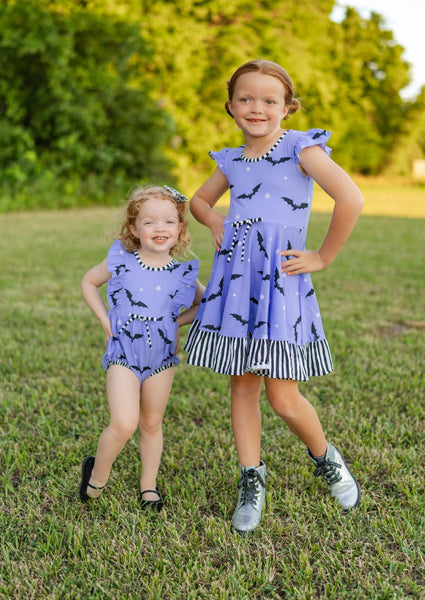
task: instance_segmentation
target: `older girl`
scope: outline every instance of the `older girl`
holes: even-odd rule
[[[232,423],[240,467],[239,494],[231,525],[239,532],[251,531],[259,524],[264,503],[266,467],[260,459],[261,423],[259,398],[263,376],[268,400],[275,411],[306,446],[315,467],[314,475],[321,475],[342,507],[348,509],[358,506],[360,499],[359,487],[339,451],[327,441],[315,409],[299,390],[297,382],[330,372],[334,368],[309,273],[326,268],[333,261],[354,228],[363,204],[362,194],[349,175],[330,159],[327,144],[330,132],[313,128],[305,132],[282,128],[281,122],[300,108],[290,76],[279,64],[257,59],[238,68],[229,81],[226,108],[244,135],[245,145],[209,153],[217,165],[212,175],[195,194],[191,201],[191,210],[196,219],[210,228],[216,250],[211,275],[204,298],[188,336],[188,362],[230,375]],[[334,199],[335,205],[329,229],[320,249],[311,252],[304,250],[311,205],[314,179]],[[219,199],[229,187],[231,191],[230,209],[226,217],[213,209]]]

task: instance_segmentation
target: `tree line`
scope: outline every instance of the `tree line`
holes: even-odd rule
[[[367,20],[349,7],[341,24],[329,19],[335,0],[189,0],[160,1],[156,0],[2,0],[0,8],[0,173],[3,198],[18,198],[20,190],[61,190],[65,194],[84,188],[88,196],[101,198],[105,186],[148,180],[187,185],[198,176],[211,172],[208,150],[241,143],[240,134],[223,109],[227,97],[226,82],[237,66],[250,59],[265,58],[281,63],[292,77],[303,108],[289,120],[289,128],[321,127],[334,131],[331,139],[335,157],[347,170],[368,175],[386,172],[409,173],[411,159],[425,154],[425,89],[412,101],[403,100],[400,93],[409,81],[409,66],[399,45],[379,14],[373,13]]]

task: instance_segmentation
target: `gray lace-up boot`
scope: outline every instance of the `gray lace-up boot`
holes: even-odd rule
[[[332,496],[336,498],[344,510],[352,509],[359,506],[361,498],[361,494],[359,486],[356,480],[348,468],[341,453],[334,447],[327,442],[327,451],[324,457],[318,458],[313,457],[310,451],[307,448],[307,453],[314,463],[316,467],[314,471],[314,476],[322,476],[328,486]]]
[[[266,468],[263,462],[260,462],[260,467],[254,467],[252,466],[244,467],[240,465],[240,478],[238,484],[239,491],[237,504],[232,519],[232,527],[240,533],[245,533],[253,530],[259,525],[265,499],[265,484]]]

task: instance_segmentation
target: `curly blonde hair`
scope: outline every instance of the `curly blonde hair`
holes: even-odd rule
[[[178,214],[179,221],[182,225],[177,244],[170,250],[170,256],[182,255],[189,249],[191,242],[191,238],[188,229],[187,215],[188,211],[188,202],[178,202],[175,196],[171,190],[161,186],[150,185],[144,186],[136,186],[130,191],[124,211],[124,219],[118,236],[127,251],[132,252],[140,247],[140,240],[133,235],[130,227],[134,225],[139,212],[140,206],[147,200],[154,199],[171,201],[175,204]]]

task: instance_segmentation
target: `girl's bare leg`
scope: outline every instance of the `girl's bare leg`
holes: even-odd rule
[[[140,384],[136,376],[126,367],[118,365],[113,365],[108,368],[106,379],[107,395],[110,414],[110,422],[99,438],[95,462],[89,483],[96,487],[103,487],[108,480],[111,468],[114,461],[137,428],[139,417]],[[87,494],[94,499],[99,496],[100,491],[87,487]]]
[[[242,466],[259,466],[260,462],[261,438],[261,415],[259,401],[262,379],[262,377],[250,373],[246,373],[240,376],[231,376],[231,410],[232,424],[234,436],[239,462]]]
[[[289,428],[307,447],[313,456],[319,457],[325,453],[327,448],[325,436],[319,419],[315,409],[305,397],[300,393],[297,381],[265,378],[265,385],[267,397],[270,404],[276,413],[285,421]]]
[[[166,407],[170,394],[174,376],[174,368],[169,368],[143,381],[141,388],[139,430],[140,428],[140,454],[142,466],[142,474],[140,480],[140,490],[156,490],[156,479],[160,464],[163,446],[163,439],[162,424]],[[142,495],[145,501],[158,500],[158,494],[147,493]]]

